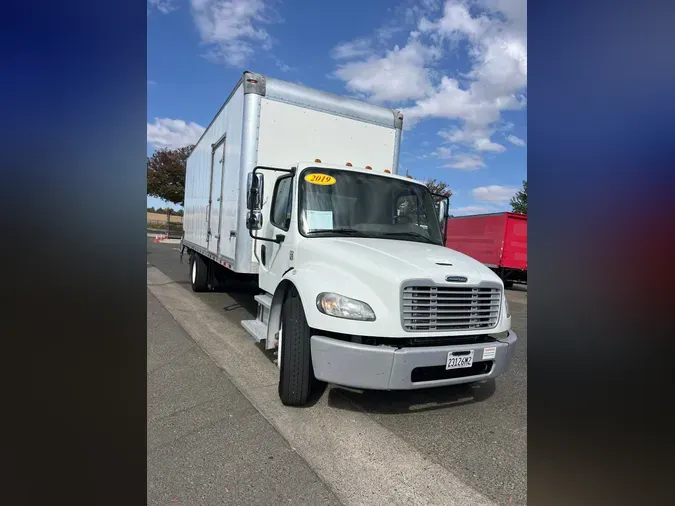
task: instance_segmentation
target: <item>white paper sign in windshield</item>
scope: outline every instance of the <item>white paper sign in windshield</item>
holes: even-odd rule
[[[307,210],[307,218],[308,228],[310,231],[315,230],[333,230],[333,211],[321,211]]]

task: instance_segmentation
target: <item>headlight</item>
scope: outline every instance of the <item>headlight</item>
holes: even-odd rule
[[[506,316],[507,318],[511,317],[510,309],[509,306],[508,301],[505,295],[504,296],[505,310]]]
[[[317,308],[323,313],[330,316],[354,320],[371,321],[375,321],[375,314],[369,305],[363,302],[334,293],[322,293],[317,296]]]

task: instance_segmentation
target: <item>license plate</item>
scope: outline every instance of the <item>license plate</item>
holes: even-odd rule
[[[449,352],[447,358],[446,366],[446,370],[472,367],[474,354],[474,350],[470,350],[467,355],[466,353],[459,355],[454,354],[463,352]]]

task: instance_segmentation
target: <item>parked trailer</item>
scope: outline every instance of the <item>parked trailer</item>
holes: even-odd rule
[[[284,405],[305,405],[317,380],[363,389],[402,390],[478,381],[493,378],[507,370],[517,338],[511,329],[511,318],[501,279],[479,262],[445,248],[441,223],[447,216],[447,197],[435,208],[435,198],[423,183],[397,175],[402,124],[401,112],[246,71],[201,137],[187,161],[183,251],[189,253],[192,290],[206,291],[235,277],[245,277],[259,287],[257,317],[241,323],[254,339],[276,355],[279,368],[279,395]]]
[[[454,217],[448,219],[446,227],[446,247],[465,254],[481,262],[493,270],[500,276],[506,287],[512,286],[514,282],[527,283],[527,215],[507,212],[499,213]]]

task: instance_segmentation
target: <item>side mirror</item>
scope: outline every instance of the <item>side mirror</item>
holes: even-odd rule
[[[263,196],[264,178],[263,174],[257,173],[254,175],[252,172],[248,174],[247,185],[247,208],[252,211],[261,209],[263,200]]]
[[[446,217],[447,209],[447,201],[445,200],[441,200],[438,204],[438,214],[439,222],[442,226],[443,225]]]
[[[248,212],[247,217],[246,225],[249,230],[259,230],[262,228],[263,222],[262,212],[259,210],[253,210]]]
[[[449,209],[449,197],[441,195],[435,195],[438,199],[436,202],[436,209],[438,213],[438,216],[442,241],[444,245],[446,241],[447,227],[447,221]]]

